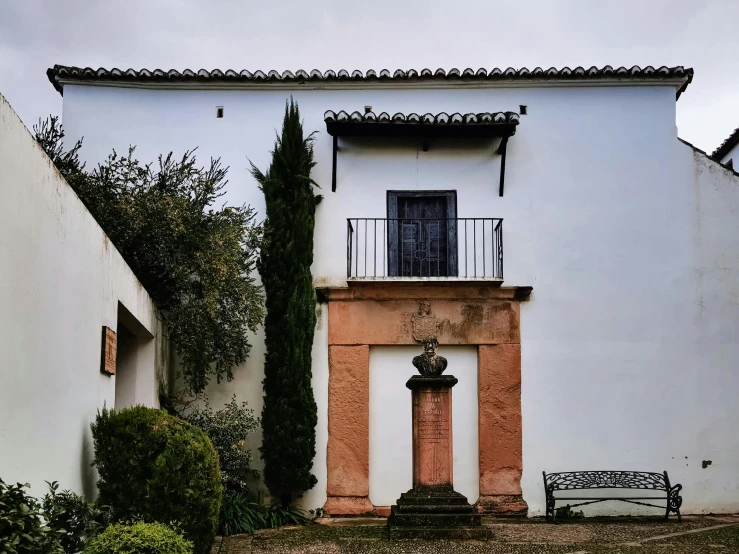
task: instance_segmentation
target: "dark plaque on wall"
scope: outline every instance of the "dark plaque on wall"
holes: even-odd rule
[[[101,363],[100,370],[102,374],[115,375],[116,371],[117,336],[115,331],[103,325],[102,332],[102,340]]]

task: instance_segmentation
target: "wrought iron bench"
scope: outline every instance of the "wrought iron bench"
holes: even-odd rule
[[[571,508],[610,500],[616,500],[641,505],[665,509],[665,520],[672,511],[677,514],[678,521],[681,521],[680,508],[682,501],[680,494],[683,485],[678,484],[671,486],[667,472],[661,473],[626,471],[576,471],[578,472],[543,473],[546,501],[546,520],[555,521],[555,502],[560,501],[566,501]],[[555,491],[586,490],[592,489],[630,489],[654,491],[664,491],[666,496],[589,496],[581,497],[555,496]],[[662,500],[666,502],[664,506],[641,502],[645,500]],[[583,501],[576,504],[569,504],[570,500]]]

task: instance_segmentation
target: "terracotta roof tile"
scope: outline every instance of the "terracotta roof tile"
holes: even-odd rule
[[[262,71],[208,70],[202,69],[196,72],[189,69],[183,71],[155,69],[151,71],[147,69],[135,70],[81,68],[72,66],[57,65],[47,70],[47,76],[56,89],[62,94],[64,81],[97,82],[129,82],[160,84],[165,83],[196,83],[203,82],[228,83],[357,82],[388,82],[433,81],[461,82],[470,81],[491,82],[530,81],[647,80],[682,80],[677,93],[678,98],[693,79],[693,70],[682,66],[670,67],[634,66],[630,68],[622,67],[614,68],[610,66],[600,67],[553,68],[545,69],[538,67],[533,69],[523,68],[463,69],[453,68],[449,70],[439,69],[433,71],[427,68],[418,71],[414,69],[389,71],[385,68],[379,71],[369,70],[364,73],[358,70],[348,71],[343,69],[322,71],[316,69],[278,72],[273,69],[267,73]]]
[[[739,143],[739,128],[736,128],[721,144],[710,156],[713,160],[719,161],[730,151]]]
[[[520,116],[514,112],[489,112],[461,114],[457,113],[448,114],[444,112],[437,114],[428,113],[421,115],[414,113],[407,114],[399,113],[391,115],[387,112],[383,112],[377,115],[372,112],[362,113],[355,111],[350,114],[344,110],[337,112],[330,110],[324,113],[324,122],[352,122],[375,123],[415,123],[421,125],[436,125],[459,124],[476,125],[505,124],[503,123],[518,125]]]

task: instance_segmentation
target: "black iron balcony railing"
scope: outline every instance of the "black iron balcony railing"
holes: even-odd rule
[[[452,218],[430,219],[374,218],[347,218],[347,278],[360,280],[398,278],[462,279],[503,281],[503,269],[502,218]]]

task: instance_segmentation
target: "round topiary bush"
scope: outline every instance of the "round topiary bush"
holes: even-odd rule
[[[140,522],[128,525],[120,524],[112,525],[90,542],[84,550],[84,554],[193,554],[193,544],[184,538],[172,529],[160,523],[146,523]]]
[[[214,541],[218,524],[222,493],[218,456],[205,433],[181,419],[159,410],[138,406],[116,412],[104,409],[98,415],[92,426],[95,454],[94,463],[99,473],[99,504],[109,506],[115,521],[140,519],[146,522],[177,522],[185,537],[193,542],[195,553],[207,554]]]

